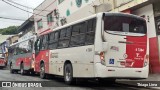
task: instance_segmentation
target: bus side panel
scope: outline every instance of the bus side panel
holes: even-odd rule
[[[16,59],[15,66],[16,64],[16,69],[20,69],[20,65],[23,61],[24,69],[27,70],[31,69],[31,63],[32,57],[32,53],[29,53],[25,54],[15,55]]]
[[[94,53],[94,45],[87,45],[89,46],[84,46],[74,47],[63,49],[51,50],[51,57],[50,61],[54,62],[52,63],[54,64],[50,63],[51,64],[50,66],[50,70],[48,70],[53,72],[51,73],[55,73],[54,74],[63,76],[63,72],[64,66],[65,61],[68,60],[71,62],[73,70],[73,77],[94,77],[94,65],[93,67],[94,59],[93,61]],[[56,71],[53,71],[54,70]]]
[[[15,55],[11,58],[10,59],[11,64],[12,62],[13,69],[18,69],[17,66],[17,62],[16,64],[17,60],[16,55]]]
[[[24,67],[31,67],[31,64],[32,56],[27,57],[23,58],[24,62],[23,60],[24,63]]]
[[[49,73],[49,50],[43,50],[37,53],[39,54],[36,54],[35,61],[35,70],[36,72],[40,72],[40,63],[43,62],[44,62],[45,66],[45,72],[48,73]]]

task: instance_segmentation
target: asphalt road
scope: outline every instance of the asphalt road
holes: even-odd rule
[[[46,79],[40,79],[38,75],[30,76],[32,75],[23,75],[23,76],[18,73],[12,74],[10,74],[9,70],[4,69],[2,70],[1,68],[0,73],[0,81],[43,81],[41,82],[48,81],[52,81],[53,87],[49,87],[33,88],[22,88],[24,89],[20,88],[0,88],[0,90],[10,90],[8,89],[15,90],[31,90],[29,89],[38,90],[118,90],[116,89],[121,90],[152,90],[149,88],[144,88],[131,85],[123,84],[118,83],[118,82],[108,85],[106,83],[102,84],[99,83],[95,81],[91,80],[83,82],[77,82],[77,84],[73,85],[66,85],[63,80],[63,78],[53,77],[55,76],[49,75],[50,76]]]

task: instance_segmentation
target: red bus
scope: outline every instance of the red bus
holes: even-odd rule
[[[36,36],[30,36],[30,37],[22,41],[18,42],[17,42],[13,44],[9,47],[9,59],[10,73],[12,73],[20,71],[20,72],[22,75],[27,73],[30,72],[34,73],[34,47],[33,49],[34,45],[34,42],[36,38]]]
[[[0,57],[0,67],[1,69],[6,67],[7,65],[7,59],[6,61],[5,57]]]

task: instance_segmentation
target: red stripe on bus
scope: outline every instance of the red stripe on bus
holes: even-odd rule
[[[143,37],[136,36],[138,37],[134,36],[127,36],[127,41],[125,42],[134,42],[130,44],[126,44],[126,53],[128,57],[126,59],[126,63],[129,63],[127,64],[129,65],[126,64],[126,67],[141,68],[143,67],[144,60],[145,54],[146,56],[147,42],[147,36],[141,36]]]

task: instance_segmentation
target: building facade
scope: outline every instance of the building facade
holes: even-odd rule
[[[57,0],[45,0],[44,2],[40,4],[37,8],[35,8],[33,12],[34,12],[34,17],[35,29],[36,33],[41,34],[42,34],[51,30],[59,25],[58,19],[60,19],[58,15],[59,15],[57,7]]]
[[[18,40],[19,42],[24,40],[30,37],[31,35],[32,37],[35,33],[34,19],[33,18],[35,17],[32,16],[22,24],[21,25],[20,27],[19,25],[18,32],[20,32],[19,35],[19,39]]]

